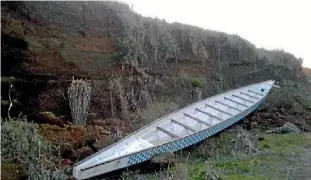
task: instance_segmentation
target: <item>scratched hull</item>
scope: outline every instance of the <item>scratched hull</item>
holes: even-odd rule
[[[78,179],[86,179],[113,171],[119,169],[137,164],[145,161],[160,153],[167,152],[173,152],[185,148],[205,139],[223,130],[239,121],[256,109],[266,98],[275,81],[264,82],[240,88],[230,91],[205,99],[174,112],[155,121],[144,127],[118,142],[87,158],[76,164],[73,171],[74,177]]]

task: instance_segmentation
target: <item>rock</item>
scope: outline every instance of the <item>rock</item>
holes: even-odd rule
[[[193,98],[193,100],[198,101],[202,99],[202,88],[195,87],[193,90],[192,94]]]
[[[93,144],[94,149],[95,147],[96,152],[101,150],[105,147],[107,147],[107,146],[112,144],[114,141],[111,137],[104,137],[99,139],[94,143]]]
[[[98,116],[96,113],[92,112],[90,113],[89,113],[87,118],[88,120],[88,122],[96,119]]]
[[[247,133],[243,131],[237,134],[236,139],[234,145],[234,149],[238,151],[242,152],[246,154],[249,154],[257,152],[259,150],[256,147],[255,142],[252,141],[250,136],[251,135]]]
[[[49,124],[48,129],[55,131],[62,131],[63,129],[63,128],[56,125],[50,125]],[[42,129],[46,128],[45,127],[44,128],[42,124],[41,124],[38,126]]]
[[[263,105],[258,108],[258,111],[263,112],[268,112],[269,110],[269,108],[270,106],[266,104]]]
[[[295,122],[297,118],[293,115],[288,115],[284,117],[285,121],[290,122]]]
[[[95,132],[98,132],[100,134],[109,134],[111,133],[107,131],[101,126],[95,125],[94,128]]]
[[[68,149],[64,150],[63,151],[61,154],[62,157],[66,159],[69,159],[74,161],[78,158],[77,157],[75,150],[72,148],[68,147]]]
[[[242,126],[243,126],[244,129],[250,130],[250,121],[246,120],[245,120]]]
[[[73,165],[74,163],[69,159],[64,159],[62,162],[63,165]]]
[[[279,119],[279,117],[275,114],[277,113],[273,114],[272,115],[272,119],[275,120]]]
[[[285,123],[282,127],[277,128],[276,131],[278,133],[300,133],[301,131],[297,126],[289,122]]]
[[[307,110],[311,111],[311,106],[310,104],[307,108]]]
[[[250,129],[253,129],[258,127],[258,126],[257,122],[251,122],[250,127]]]
[[[81,160],[87,157],[93,155],[91,154],[95,154],[94,153],[90,147],[86,146],[83,147],[76,150],[77,159],[80,160]]]
[[[262,113],[261,116],[263,118],[272,118],[272,115],[269,113]]]
[[[87,122],[87,124],[92,125],[102,126],[106,126],[106,122],[102,119],[94,119],[96,120],[91,120]]]
[[[73,142],[72,146],[74,149],[84,146],[88,144],[94,144],[92,143],[96,142],[97,137],[97,133],[95,132],[90,132],[92,133],[88,133],[78,139],[74,142]]]
[[[90,147],[86,146],[83,147],[76,150],[71,149],[71,151],[67,151],[66,154],[64,154],[63,158],[70,159],[68,160],[74,161],[81,160],[93,154],[94,153]]]
[[[261,120],[259,116],[255,115],[257,116],[252,116],[251,119],[252,122],[259,122]]]
[[[18,180],[27,179],[27,171],[25,167],[26,166],[18,165],[20,164],[15,164],[8,162],[4,160],[1,160],[1,179],[4,180]]]
[[[46,124],[57,125],[63,127],[65,126],[65,124],[61,119],[57,117],[51,112],[40,112],[40,113],[33,115],[29,116],[29,119],[32,120],[37,123],[41,124],[45,124],[48,123]]]
[[[158,154],[151,158],[150,162],[151,166],[154,166],[159,165],[161,167],[167,167],[168,165],[173,166],[171,165],[175,165],[176,161],[176,159],[174,157],[174,153],[170,152],[166,152]]]

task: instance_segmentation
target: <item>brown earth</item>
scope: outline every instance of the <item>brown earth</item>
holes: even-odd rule
[[[93,96],[91,106],[91,113],[96,113],[98,118],[114,117],[112,110],[115,109],[117,117],[125,117],[121,114],[124,109],[120,104],[122,98],[126,99],[128,105],[127,110],[134,110],[144,105],[145,96],[157,98],[167,94],[173,94],[177,92],[186,92],[191,90],[191,80],[195,78],[202,80],[203,88],[203,96],[206,97],[219,91],[220,77],[216,38],[220,37],[222,45],[221,54],[222,77],[226,89],[272,78],[280,81],[284,78],[294,80],[301,78],[301,74],[299,64],[292,55],[281,52],[280,58],[274,61],[281,61],[283,55],[289,56],[292,62],[275,66],[270,56],[262,56],[251,43],[242,38],[212,31],[204,31],[198,28],[180,24],[169,24],[165,23],[162,29],[166,29],[166,35],[175,41],[176,49],[164,49],[164,54],[158,54],[158,59],[154,59],[156,49],[150,39],[161,39],[156,35],[161,32],[157,24],[158,20],[152,20],[139,16],[131,11],[129,7],[123,4],[104,2],[85,3],[57,2],[46,2],[41,4],[36,2],[2,2],[1,7],[2,43],[2,78],[11,77],[20,78],[22,82],[15,80],[8,82],[3,82],[2,100],[8,100],[8,87],[13,84],[15,93],[14,98],[17,102],[12,110],[12,114],[18,115],[21,111],[25,114],[49,111],[59,115],[70,115],[66,98],[66,91],[73,76],[90,80],[93,88]],[[146,56],[138,66],[131,63],[122,63],[126,48],[122,47],[118,41],[118,37],[132,38],[127,25],[142,29],[146,34],[145,40],[134,46],[141,47]],[[110,81],[121,77],[120,85],[124,95],[120,95],[113,87],[113,93],[110,87]],[[156,81],[163,82],[167,88],[161,88]],[[7,110],[8,104],[2,103],[3,113]],[[167,41],[167,46],[173,46],[173,41]],[[185,37],[189,37],[193,31],[194,37],[187,40]],[[181,96],[189,99],[188,92]],[[192,42],[192,39],[202,39],[202,42],[198,41]],[[142,56],[142,52],[137,50],[138,56]],[[113,108],[111,100],[116,101]],[[143,57],[136,57],[136,59],[143,59]]]
[[[277,127],[281,127],[283,125],[288,122],[292,123],[298,126],[301,130],[309,132],[311,132],[311,111],[310,109],[308,113],[297,112],[294,107],[288,106],[280,106],[272,107],[267,105],[263,105],[262,107],[258,109],[254,115],[246,117],[244,125],[246,129],[250,129],[252,125],[253,122],[256,122],[256,126],[261,129],[263,130],[272,129]]]
[[[2,180],[13,180],[26,179],[27,175],[25,168],[21,165],[15,164],[9,162],[3,161],[1,159],[1,176],[0,176]]]
[[[62,127],[56,125],[44,124],[40,124],[39,132],[51,145],[57,149],[57,153],[64,159],[68,159],[73,163],[86,157],[100,150],[104,147],[121,138],[125,136],[132,131],[130,126],[125,122],[119,119],[107,119],[106,121],[100,120],[95,120],[88,122],[87,126],[71,125],[66,125]]]

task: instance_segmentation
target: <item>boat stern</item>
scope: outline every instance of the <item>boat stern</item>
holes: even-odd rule
[[[81,178],[81,173],[80,175],[81,172],[79,168],[75,167],[73,169],[73,176],[78,180],[82,179]]]

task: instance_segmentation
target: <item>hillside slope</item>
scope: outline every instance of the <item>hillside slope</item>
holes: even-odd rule
[[[134,12],[125,4],[114,2],[1,2],[2,24],[2,52],[1,56],[3,90],[1,95],[4,101],[8,99],[8,88],[10,84],[14,84],[14,91],[12,95],[16,102],[11,112],[17,114],[21,111],[25,114],[42,111],[51,111],[57,115],[69,115],[69,110],[66,95],[66,90],[72,77],[87,78],[92,82],[93,91],[91,112],[95,118],[117,116],[124,118],[128,118],[128,112],[150,106],[152,101],[165,96],[173,97],[177,96],[187,102],[191,101],[192,84],[195,80],[201,84],[204,97],[223,91],[230,88],[268,79],[274,79],[281,82],[285,80],[297,80],[303,78],[301,67],[301,60],[290,54],[279,50],[273,51],[258,49],[252,44],[241,37],[176,23],[170,24],[162,20],[142,17]],[[2,103],[3,112],[7,111],[7,103]]]

